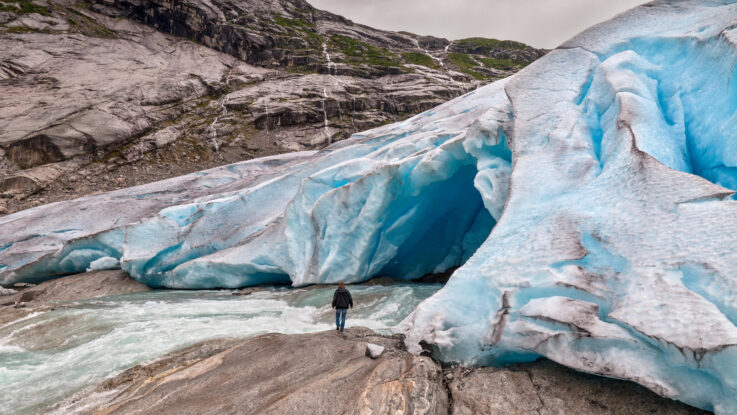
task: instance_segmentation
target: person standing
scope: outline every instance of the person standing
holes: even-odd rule
[[[336,309],[336,330],[342,332],[344,329],[346,316],[348,307],[353,308],[353,301],[350,292],[346,289],[343,281],[340,281],[338,287],[335,292],[333,297],[332,308]]]

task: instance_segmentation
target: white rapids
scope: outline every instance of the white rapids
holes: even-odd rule
[[[90,300],[59,304],[55,309],[36,313],[0,327],[0,410],[2,414],[31,414],[46,411],[51,406],[80,390],[137,364],[158,358],[170,352],[205,340],[219,338],[244,338],[272,332],[301,333],[333,329],[335,316],[330,306],[334,287],[312,287],[306,288],[273,288],[246,296],[233,296],[231,291],[157,291],[99,298]],[[348,312],[346,327],[364,326],[385,333],[410,313],[418,303],[440,289],[440,284],[398,284],[394,285],[350,286],[356,307]]]

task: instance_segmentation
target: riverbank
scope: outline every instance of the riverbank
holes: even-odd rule
[[[134,281],[120,270],[88,272],[18,289],[16,294],[0,297],[0,361],[5,374],[0,377],[0,390],[6,399],[1,412],[21,414],[40,413],[70,414],[142,412],[216,414],[256,413],[261,414],[506,414],[653,414],[681,415],[706,413],[671,400],[665,399],[633,383],[582,374],[545,360],[506,368],[469,368],[437,362],[428,356],[414,356],[405,350],[402,335],[389,335],[390,328],[404,318],[419,302],[440,288],[440,284],[411,284],[379,279],[351,287],[358,306],[349,314],[349,327],[342,336],[331,329],[333,317],[329,304],[333,287],[317,286],[296,289],[287,287],[263,287],[240,291],[189,291],[153,290]],[[368,343],[384,346],[383,355],[377,359],[364,356]]]
[[[662,398],[633,383],[581,374],[546,360],[504,368],[467,368],[441,364],[426,356],[415,356],[405,351],[402,335],[381,335],[369,329],[357,327],[340,334],[333,330],[315,333],[287,335],[271,333],[240,342],[222,341],[206,342],[174,353],[150,363],[134,367],[68,400],[56,408],[56,413],[92,413],[115,414],[144,413],[173,414],[391,414],[462,415],[583,414],[594,415],[657,414],[680,415],[706,413],[677,402]],[[366,355],[367,344],[377,344],[385,349],[377,360]]]
[[[0,413],[22,415],[43,413],[52,406],[82,390],[92,387],[137,365],[155,360],[192,345],[228,339],[240,341],[269,333],[296,334],[323,331],[334,327],[334,313],[329,306],[335,286],[315,286],[295,288],[285,286],[259,287],[255,290],[157,290],[122,293],[93,298],[52,301],[49,290],[51,282],[24,289],[20,294],[43,290],[46,294],[36,296],[19,309],[13,304],[0,308],[0,315],[5,321],[0,324],[0,396]],[[387,285],[354,285],[350,287],[356,306],[349,314],[348,326],[366,326],[378,332],[389,333],[392,327],[404,319],[420,302],[440,289],[441,284],[415,284],[406,282]],[[86,275],[55,280],[54,284],[67,284],[70,280],[88,287],[98,277]]]

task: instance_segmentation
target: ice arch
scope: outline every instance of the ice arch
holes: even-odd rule
[[[115,258],[135,278],[149,285],[176,288],[238,287],[271,282],[291,282],[298,285],[339,281],[358,282],[380,275],[411,279],[457,267],[467,260],[484,241],[501,214],[507,196],[512,157],[509,147],[510,106],[500,82],[406,121],[361,134],[318,153],[300,153],[232,165],[145,186],[48,206],[0,219],[8,232],[2,241],[0,277],[3,282],[36,281],[85,270],[99,258]]]

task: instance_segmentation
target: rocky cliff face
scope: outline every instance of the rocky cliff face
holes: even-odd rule
[[[57,200],[144,183],[249,158],[296,150],[318,148],[356,132],[417,114],[487,82],[510,75],[545,52],[519,43],[476,38],[450,42],[444,39],[376,30],[314,8],[302,0],[167,1],[157,0],[95,0],[90,4],[64,0],[0,0],[0,85],[4,91],[0,106],[0,214]]]

